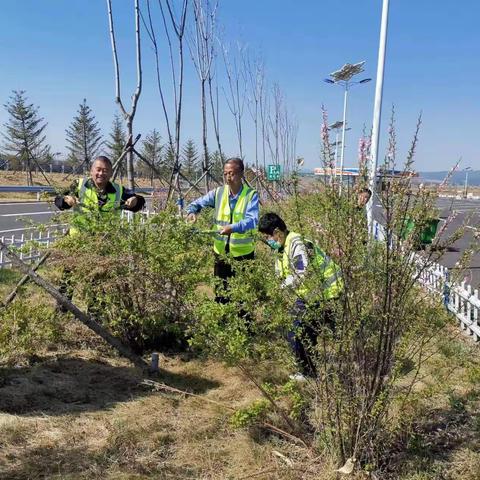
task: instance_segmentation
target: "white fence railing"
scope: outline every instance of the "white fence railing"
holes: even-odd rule
[[[27,244],[31,244],[26,253],[23,249],[19,251],[19,258],[27,262],[39,258],[42,254],[42,250],[36,247],[35,243],[40,244],[44,247],[48,248],[58,237],[66,233],[68,226],[67,224],[58,224],[42,228],[32,227],[26,228],[20,233],[14,233],[18,230],[13,230],[6,235],[0,237],[1,241],[7,245],[19,248],[23,247]],[[0,250],[0,268],[7,268],[11,267],[12,263]],[[126,218],[128,222],[132,220],[134,213],[130,211],[122,210],[122,218]],[[140,212],[144,218],[148,218],[153,212],[146,210]]]
[[[422,286],[438,298],[441,298],[446,307],[458,320],[461,328],[469,333],[476,341],[480,341],[480,331],[479,316],[480,304],[479,291],[465,282],[458,284],[451,281],[449,269],[435,262],[425,265],[425,258],[420,255],[415,255],[415,261],[418,267],[417,273],[419,274],[418,279]],[[385,239],[384,228],[379,222],[374,222],[374,237],[381,241]]]
[[[8,246],[13,246],[20,249],[19,254],[20,259],[27,261],[35,260],[42,255],[42,250],[40,246],[48,248],[57,238],[65,233],[67,229],[67,225],[54,225],[43,229],[32,228],[26,229],[21,233],[12,232],[12,234],[4,235],[0,237],[1,241]],[[0,268],[7,268],[11,267],[12,263],[2,251],[0,251]],[[24,251],[24,247],[29,244],[27,251]]]

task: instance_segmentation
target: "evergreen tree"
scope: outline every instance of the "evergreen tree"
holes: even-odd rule
[[[199,170],[199,161],[197,148],[194,142],[190,138],[183,149],[182,156],[182,172],[185,176],[187,178],[192,181],[196,179],[197,174]]]
[[[82,166],[88,170],[90,169],[91,163],[98,154],[100,149],[103,144],[101,131],[90,108],[84,99],[82,104],[79,105],[78,115],[73,120],[70,126],[66,131],[67,150],[69,151],[69,159],[77,170]]]
[[[212,166],[210,170],[211,174],[217,181],[222,182],[223,176],[223,167],[226,161],[226,157],[223,153],[221,154],[217,149],[210,157],[210,163]]]
[[[5,140],[4,147],[5,152],[19,159],[25,170],[27,175],[27,185],[33,185],[32,172],[34,164],[38,165],[49,149],[45,142],[46,138],[44,131],[47,125],[43,118],[39,116],[38,111],[39,109],[32,104],[28,104],[27,99],[23,90],[14,91],[8,103],[4,105],[10,117],[8,123],[3,124],[6,128],[6,133],[2,134]]]
[[[163,177],[165,173],[163,170],[162,161],[162,153],[164,146],[161,142],[161,137],[158,131],[154,130],[148,134],[142,144],[142,149],[141,153],[155,168]],[[142,174],[150,176],[151,183],[153,186],[153,179],[155,176],[154,170],[148,167],[145,163],[138,159],[137,170]]]
[[[124,130],[122,121],[119,115],[115,114],[110,135],[110,142],[107,142],[108,152],[109,157],[114,165],[115,163],[122,153],[127,140],[125,130]],[[125,158],[120,168],[120,173],[122,178],[126,171],[126,163]]]

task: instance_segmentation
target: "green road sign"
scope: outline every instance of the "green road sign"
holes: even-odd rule
[[[267,168],[267,180],[270,181],[276,181],[280,180],[281,174],[281,169],[280,165],[268,165]]]

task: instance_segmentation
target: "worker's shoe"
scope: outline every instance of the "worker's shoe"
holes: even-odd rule
[[[300,372],[296,372],[296,373],[289,375],[289,379],[294,381],[298,383],[304,383],[307,381],[307,377],[301,373]]]

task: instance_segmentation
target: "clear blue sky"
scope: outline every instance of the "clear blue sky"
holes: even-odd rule
[[[480,149],[478,140],[480,109],[479,77],[480,71],[480,31],[478,27],[480,4],[473,0],[459,2],[391,0],[383,104],[381,153],[383,154],[391,107],[395,105],[398,143],[401,159],[407,150],[419,112],[424,114],[416,162],[417,170],[442,170],[451,167],[459,157],[463,157],[462,167],[480,168]],[[297,154],[305,158],[307,168],[319,165],[321,106],[325,105],[331,122],[341,119],[343,96],[341,88],[323,83],[322,79],[345,63],[366,60],[366,75],[375,79],[382,0],[345,0],[341,2],[314,0],[220,0],[220,20],[228,40],[246,43],[251,51],[262,51],[266,61],[268,80],[279,84],[299,124]],[[48,122],[47,136],[55,151],[65,152],[65,131],[84,96],[96,115],[104,134],[108,134],[116,107],[114,100],[114,79],[105,0],[22,0],[10,2],[3,0],[1,4],[0,37],[0,100],[4,105],[13,89],[24,89]],[[121,64],[123,98],[128,106],[135,81],[133,38],[133,0],[113,0]],[[134,129],[144,135],[154,127],[164,133],[164,123],[154,77],[153,58],[148,39],[144,35],[144,85]],[[374,80],[351,90],[348,119],[351,128],[346,141],[346,165],[355,165],[358,139],[364,126],[371,127],[375,84]],[[185,119],[183,139],[199,140],[201,132],[197,81],[190,65],[187,69]],[[232,120],[223,112],[223,142],[228,155],[238,151]],[[251,129],[246,128],[246,159],[252,161],[253,139]],[[0,132],[7,119],[6,109],[0,109]]]

